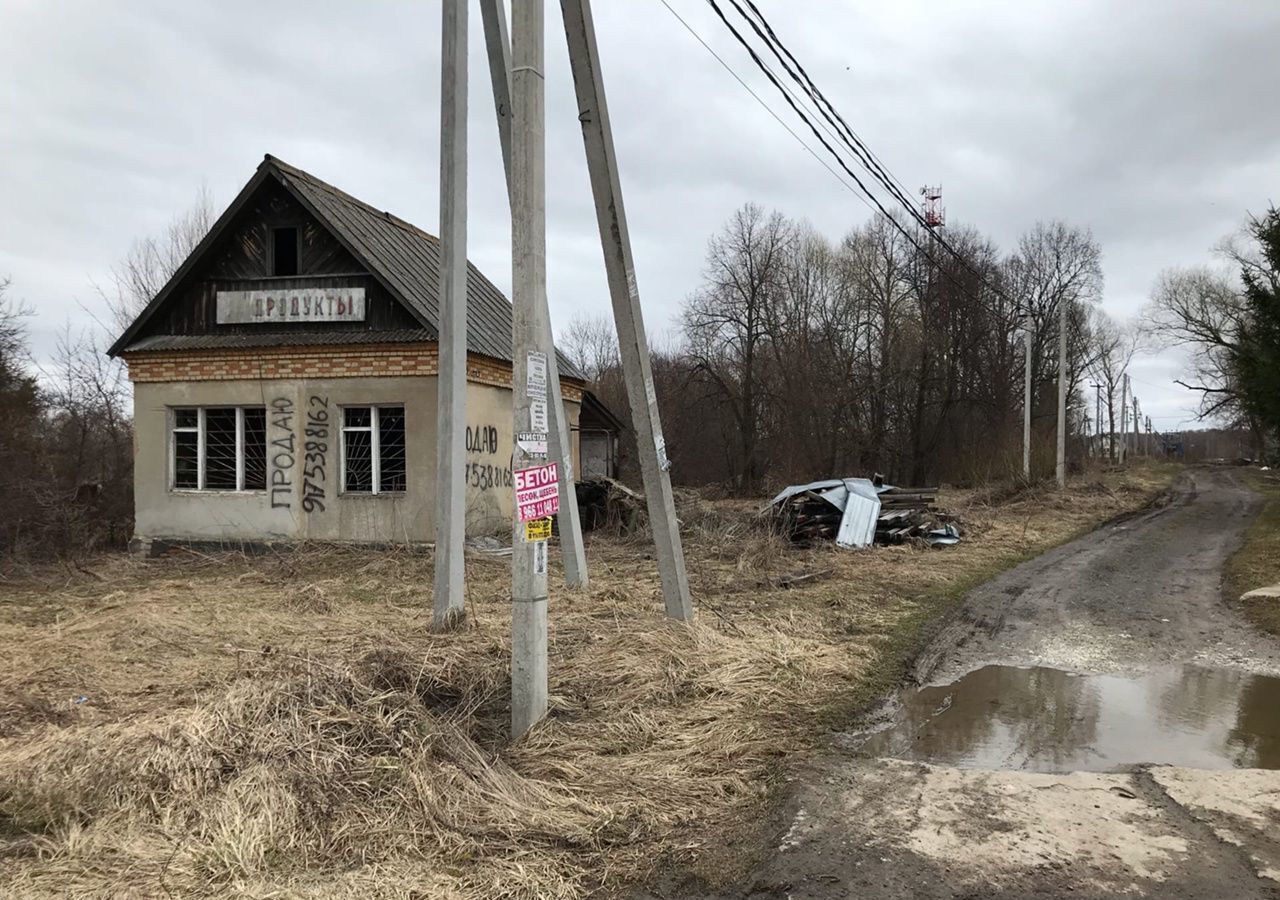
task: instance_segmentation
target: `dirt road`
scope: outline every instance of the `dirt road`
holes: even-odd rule
[[[1280,663],[1280,646],[1255,632],[1220,600],[1221,568],[1257,509],[1257,500],[1231,471],[1201,469],[1182,476],[1165,503],[1134,518],[1113,524],[1006,573],[973,592],[961,617],[946,629],[916,669],[924,688],[907,690],[887,705],[867,732],[839,736],[830,754],[798,770],[778,818],[767,830],[768,848],[750,883],[725,897],[776,898],[952,898],[1139,897],[1255,898],[1280,896],[1280,771]],[[685,889],[666,896],[708,896]]]

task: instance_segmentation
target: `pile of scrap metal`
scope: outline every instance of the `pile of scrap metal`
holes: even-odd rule
[[[582,531],[592,531],[607,528],[626,535],[637,529],[645,520],[645,497],[620,482],[604,476],[596,476],[575,482],[575,491]]]
[[[772,514],[775,529],[795,542],[807,545],[819,540],[834,540],[838,546],[860,548],[876,543],[893,544],[915,538],[936,546],[949,546],[960,540],[960,529],[950,517],[934,509],[938,488],[903,488],[886,485],[878,475],[874,480],[863,478],[834,479],[787,487],[769,502],[761,513]]]

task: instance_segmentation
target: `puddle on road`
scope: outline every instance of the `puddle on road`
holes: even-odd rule
[[[951,685],[923,688],[903,699],[903,706],[888,729],[868,736],[859,753],[968,768],[1009,769],[1039,772],[1111,771],[1142,763],[1165,764],[1205,769],[1280,768],[1280,678],[1191,666],[1156,670],[1138,675],[1077,675],[1056,669],[991,666],[972,671]]]

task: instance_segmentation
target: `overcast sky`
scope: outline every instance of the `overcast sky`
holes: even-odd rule
[[[1035,220],[1059,218],[1092,229],[1104,250],[1107,310],[1121,319],[1138,313],[1160,268],[1208,260],[1210,246],[1280,194],[1280,119],[1273,62],[1280,40],[1280,0],[901,0],[897,2],[761,0],[777,30],[846,118],[906,186],[942,183],[950,224],[973,224],[1007,249]],[[220,211],[268,152],[433,232],[438,231],[439,3],[365,2],[0,0],[0,273],[38,313],[32,327],[37,355],[46,356],[62,324],[87,320],[80,307],[136,237],[157,232],[207,184]],[[657,0],[595,0],[597,27],[645,313],[651,335],[668,330],[682,300],[698,284],[707,239],[739,205],[752,200],[809,221],[835,239],[869,213],[732,79]],[[578,312],[606,312],[608,301],[557,3],[547,2],[548,268],[553,318],[561,327]],[[510,286],[509,225],[479,14],[471,14],[470,257],[501,287]],[[1186,422],[1194,400],[1170,383],[1180,363],[1171,355],[1141,360],[1134,371],[1140,398],[1160,429]],[[705,40],[790,123],[791,115],[702,0],[668,0]]]

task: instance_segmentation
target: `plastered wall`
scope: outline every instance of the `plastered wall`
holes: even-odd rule
[[[139,382],[135,384],[135,535],[141,539],[288,541],[309,539],[363,542],[428,542],[434,540],[436,417],[436,376],[402,376],[212,381]],[[265,406],[267,413],[267,490],[238,492],[183,491],[171,489],[170,410],[185,406],[250,406]],[[513,497],[511,467],[511,394],[508,388],[469,383],[467,403],[467,534],[509,532]],[[406,421],[407,489],[402,494],[345,494],[340,485],[340,409],[346,405],[404,404]],[[564,408],[572,426],[578,422],[579,403],[567,400]]]

